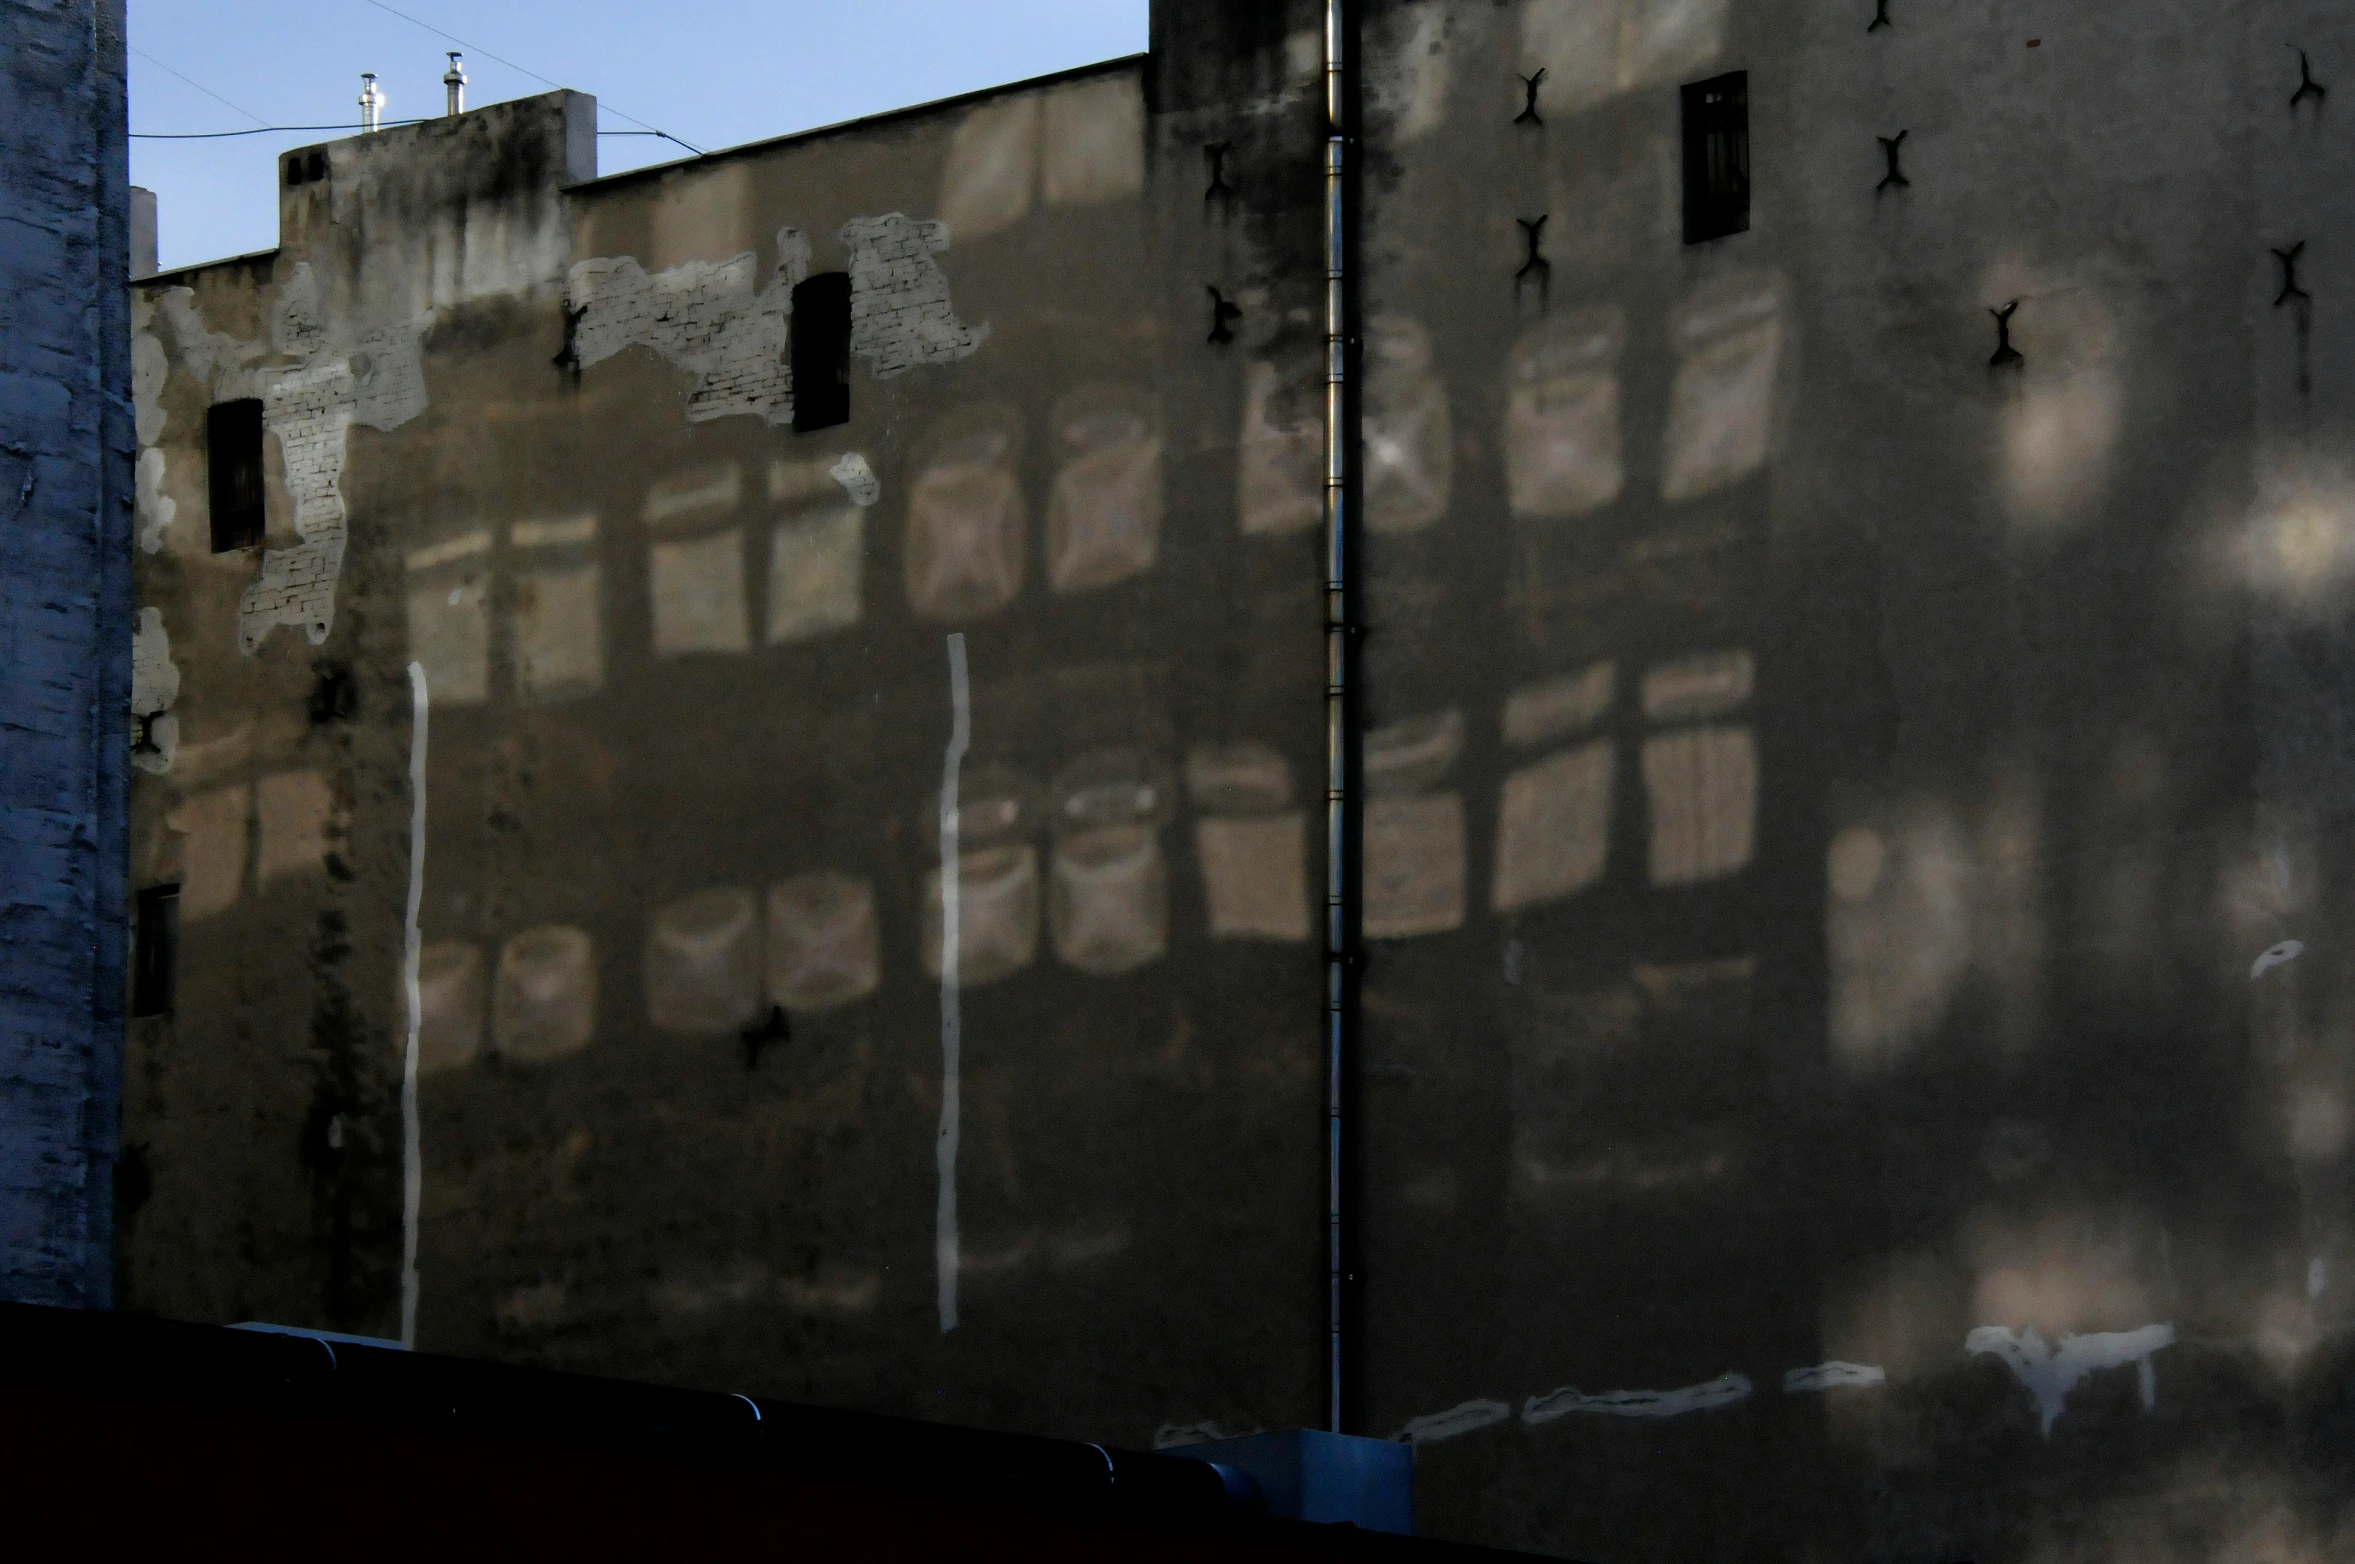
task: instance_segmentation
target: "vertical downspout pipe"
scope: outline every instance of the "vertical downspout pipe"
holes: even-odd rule
[[[1349,1111],[1356,997],[1358,823],[1355,816],[1354,629],[1348,579],[1353,519],[1350,501],[1355,433],[1350,365],[1354,342],[1350,179],[1353,106],[1347,69],[1354,8],[1344,0],[1326,0],[1325,63],[1327,129],[1325,159],[1326,340],[1325,458],[1326,780],[1326,1069],[1328,1084],[1329,1427],[1345,1433],[1353,1410],[1349,1395],[1354,1252]]]

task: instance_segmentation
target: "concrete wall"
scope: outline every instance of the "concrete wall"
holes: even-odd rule
[[[2325,81],[2355,43],[2342,10],[2290,4],[1893,5],[1664,0],[1368,5],[1368,959],[1364,1012],[1367,1400],[1369,1430],[1421,1438],[1425,1524],[1456,1534],[1596,1558],[2147,1559],[2336,1558],[2354,1541],[2342,1458],[2350,1310],[2344,902],[2346,373],[2331,300],[2351,232],[2335,99],[2292,101],[2301,43]],[[1682,243],[1679,85],[1748,71],[1755,199],[1749,233]],[[2308,320],[2267,252],[2302,240]],[[1379,756],[1453,756],[1385,789]],[[2019,300],[2005,366],[1989,311]],[[1543,266],[1530,271],[1521,221],[1543,219]],[[1901,185],[1876,142],[1903,131]]]
[[[130,418],[122,391],[127,378],[127,172],[123,12],[120,4],[10,0],[0,14],[0,504],[5,507],[6,565],[0,572],[0,628],[11,673],[0,690],[0,884],[5,884],[5,974],[0,976],[0,1296],[62,1305],[105,1306],[111,1294],[112,1173],[123,1001],[125,706],[128,687]]]
[[[2348,969],[2332,930],[2347,859],[2345,333],[2331,300],[2349,229],[2332,99],[2300,98],[2295,38],[2326,85],[2355,48],[2344,18],[2290,2],[1850,7],[1765,0],[1367,0],[1361,11],[1362,875],[1348,1395],[1355,1431],[1415,1440],[1427,1531],[1599,1559],[2319,1559],[2347,1549]],[[622,178],[582,183],[585,99],[546,97],[296,155],[281,250],[140,286],[142,712],[133,873],[183,888],[181,1007],[133,1028],[126,1133],[147,1182],[122,1246],[126,1301],[162,1313],[410,1333],[425,1347],[1138,1444],[1321,1421],[1326,1317],[1317,779],[1322,763],[1320,5],[1162,6],[1149,59]],[[1678,87],[1750,72],[1752,228],[1682,244]],[[840,269],[855,290],[852,422],[795,435],[786,354],[794,283]],[[203,409],[248,394],[267,404],[271,534],[260,552],[210,553]],[[941,791],[955,785],[959,893],[944,897]],[[400,1111],[415,1017],[417,1138]]]
[[[1256,342],[1304,329],[1315,293],[1314,180],[1288,186],[1260,151],[1250,197],[1205,203],[1204,136],[1146,112],[1147,67],[1138,62],[602,183],[573,158],[587,100],[535,99],[285,158],[282,248],[141,284],[142,546],[157,742],[139,777],[134,860],[141,883],[179,883],[184,927],[178,1012],[134,1027],[128,1138],[151,1181],[122,1246],[127,1304],[179,1316],[402,1331],[406,898],[418,894],[418,1207],[412,1337],[421,1346],[1125,1442],[1312,1422],[1322,1399],[1321,1071],[1311,845],[1320,751],[1313,399],[1252,393]],[[851,423],[797,436],[785,352],[794,283],[833,270],[853,279]],[[266,404],[269,535],[260,551],[211,552],[204,409],[246,395]],[[1239,78],[1268,124],[1238,146],[1299,145],[1317,69],[1278,52]],[[944,1009],[940,792],[958,787],[958,982]],[[1210,343],[1210,285],[1245,303],[1244,341]],[[1246,481],[1284,508],[1262,536],[1234,525]],[[427,779],[414,853],[411,766]],[[1188,92],[1228,91],[1213,59]]]

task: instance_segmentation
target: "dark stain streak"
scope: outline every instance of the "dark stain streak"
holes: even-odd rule
[[[2307,243],[2302,239],[2286,250],[2275,248],[2270,252],[2280,265],[2282,285],[2272,306],[2277,310],[2286,305],[2291,306],[2297,335],[2298,363],[2298,389],[2301,397],[2311,393],[2311,355],[2312,295],[2300,284],[2298,267]]]
[[[317,680],[308,702],[309,719],[314,726],[323,726],[336,721],[350,721],[357,713],[357,685],[348,669],[341,664],[323,662],[316,665]]]
[[[562,347],[552,361],[553,365],[577,380],[581,370],[577,347],[578,330],[589,309],[585,304],[576,308],[567,301],[561,305],[564,322],[564,339]]]
[[[1204,151],[1210,174],[1210,183],[1204,195],[1205,203],[1223,197],[1232,197],[1238,192],[1225,178],[1226,160],[1232,149],[1232,142],[1206,143]]]
[[[1890,0],[1878,0],[1875,18],[1868,26],[1867,33],[1894,27],[1889,12]]]
[[[1226,299],[1221,290],[1214,285],[1206,289],[1213,302],[1213,324],[1207,340],[1213,344],[1227,344],[1234,340],[1233,323],[1242,317],[1241,307]]]
[[[1545,123],[1539,111],[1538,99],[1541,86],[1548,76],[1548,69],[1541,67],[1532,75],[1519,77],[1526,90],[1526,105],[1512,123],[1532,123],[1542,128]]]

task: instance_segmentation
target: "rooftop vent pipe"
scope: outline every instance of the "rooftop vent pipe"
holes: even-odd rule
[[[363,86],[357,101],[361,115],[361,128],[364,133],[373,133],[379,129],[381,113],[386,101],[385,94],[378,88],[376,72],[363,72],[361,78]]]
[[[454,118],[464,112],[464,99],[467,77],[462,64],[462,53],[455,51],[448,52],[449,68],[442,80],[446,90],[446,113]]]

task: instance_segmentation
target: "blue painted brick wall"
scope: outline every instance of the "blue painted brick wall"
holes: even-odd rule
[[[129,545],[133,471],[126,278],[128,194],[123,0],[0,0],[0,1297],[103,1308],[111,1298],[112,1183],[124,1001],[125,805],[131,631]]]

